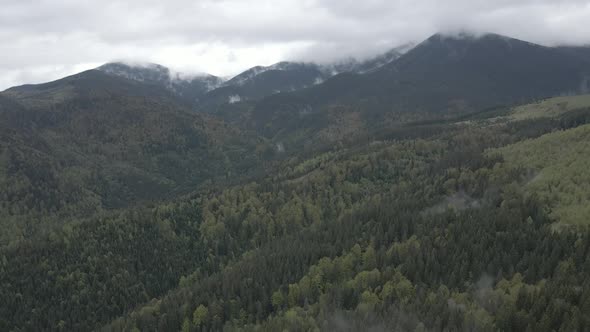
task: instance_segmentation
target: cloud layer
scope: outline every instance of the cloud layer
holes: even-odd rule
[[[142,0],[100,0],[0,0],[0,90],[16,84],[43,82],[118,59],[157,62],[180,71],[203,72],[226,76],[255,65],[267,65],[286,59],[325,61],[351,56],[365,57],[409,41],[418,41],[436,32],[451,32],[461,30],[499,33],[543,44],[590,44],[590,30],[586,27],[590,18],[590,0],[584,0],[349,0]]]

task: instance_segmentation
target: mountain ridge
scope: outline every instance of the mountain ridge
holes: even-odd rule
[[[393,61],[410,48],[413,44],[406,44],[361,61],[354,59],[348,61],[325,64],[297,61],[282,61],[269,66],[255,66],[226,79],[204,73],[193,75],[186,75],[155,63],[111,62],[100,66],[96,69],[111,75],[117,76],[140,82],[159,86],[177,95],[198,109],[208,110],[224,103],[231,103],[243,100],[254,100],[277,93],[294,91],[318,84],[335,75],[344,72],[351,72],[364,73],[373,71]]]

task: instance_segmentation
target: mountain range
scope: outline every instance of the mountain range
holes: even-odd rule
[[[441,118],[524,103],[553,96],[574,94],[587,92],[590,75],[590,59],[580,55],[585,48],[573,49],[551,48],[498,35],[490,34],[477,38],[469,36],[446,36],[438,34],[429,38],[397,59],[376,70],[363,74],[349,72],[337,75],[320,84],[293,92],[271,95],[248,107],[249,115],[247,120],[239,116],[247,113],[238,106],[224,110],[228,121],[235,119],[269,138],[299,143],[306,141],[328,140],[332,142],[346,138],[350,133],[371,132],[377,128],[395,126],[404,122],[421,120],[427,118]],[[312,124],[311,128],[306,126],[307,134],[303,136],[296,126],[303,121]]]
[[[493,34],[481,36],[447,36],[438,34],[413,47],[401,47],[363,62],[351,61],[328,65],[308,63],[283,62],[267,67],[254,67],[228,80],[209,75],[185,76],[157,64],[137,65],[112,63],[49,83],[14,87],[0,93],[4,165],[18,173],[5,172],[5,181],[26,181],[27,186],[49,188],[46,192],[59,192],[64,186],[77,187],[78,196],[101,201],[104,207],[125,206],[130,202],[161,197],[181,187],[180,183],[193,184],[257,165],[287,152],[323,149],[339,142],[353,142],[362,137],[378,137],[382,131],[401,130],[407,124],[418,121],[449,118],[489,110],[500,109],[553,96],[588,92],[590,77],[590,62],[583,47],[547,47]],[[50,203],[48,197],[30,198],[30,207],[59,210],[60,203]],[[23,170],[43,163],[51,176],[38,177]],[[13,192],[18,186],[7,187],[12,200],[18,200],[25,193]],[[244,159],[237,151],[256,151]],[[37,183],[50,178],[52,183]]]
[[[45,84],[14,87],[0,93],[1,98],[19,107],[2,113],[10,126],[25,122],[35,136],[50,128],[66,144],[77,142],[69,136],[84,136],[84,132],[99,145],[106,142],[128,143],[131,138],[113,137],[113,132],[129,133],[124,130],[134,118],[148,128],[156,127],[162,135],[179,132],[186,136],[183,144],[203,135],[163,124],[190,117],[189,123],[202,122],[200,131],[210,130],[203,121],[219,121],[232,132],[250,135],[248,140],[263,139],[271,146],[281,145],[281,150],[296,150],[302,147],[319,147],[378,133],[381,129],[397,127],[409,122],[437,118],[441,119],[485,110],[500,108],[553,96],[588,92],[590,78],[590,61],[585,47],[547,47],[493,34],[476,37],[467,35],[449,36],[438,34],[415,46],[395,48],[384,54],[362,62],[352,61],[323,65],[309,63],[283,62],[267,67],[254,67],[228,80],[206,74],[189,76],[176,73],[165,67],[154,64],[135,65],[120,63],[108,63],[98,68]],[[161,145],[164,138],[143,129],[145,136],[136,136],[137,144],[150,145],[146,140]],[[165,123],[151,123],[157,119],[166,119]],[[80,106],[96,111],[81,110]]]
[[[280,92],[290,92],[321,83],[325,80],[339,73],[345,72],[364,73],[374,71],[398,58],[405,52],[412,47],[411,43],[390,50],[385,53],[360,61],[352,58],[327,64],[323,64],[296,62],[282,62],[269,66],[257,66],[249,69],[227,80],[222,78],[207,74],[189,75],[171,71],[169,68],[156,64],[113,62],[96,68],[110,75],[121,77],[148,84],[156,85],[169,91],[183,99],[197,109],[210,111],[220,104],[233,103],[244,100],[256,100]]]
[[[586,47],[547,47],[491,33],[478,37],[467,35],[449,36],[436,34],[419,44],[396,48],[366,61],[348,61],[322,65],[311,63],[283,62],[267,67],[254,67],[228,80],[206,74],[189,76],[176,73],[165,67],[154,64],[135,65],[120,63],[108,63],[96,69],[108,75],[99,76],[91,71],[44,85],[15,87],[5,91],[2,95],[33,103],[42,97],[58,100],[78,85],[86,84],[107,85],[108,77],[120,78],[137,83],[132,85],[137,93],[166,95],[184,107],[203,113],[210,113],[243,130],[254,132],[278,143],[299,146],[314,141],[334,142],[343,139],[351,132],[370,132],[378,127],[435,117],[441,118],[512,105],[553,96],[580,93],[589,90],[590,68]]]

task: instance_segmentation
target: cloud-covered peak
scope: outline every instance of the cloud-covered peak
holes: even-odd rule
[[[119,61],[105,64],[97,68],[99,70],[108,74],[128,79],[139,82],[160,86],[181,97],[193,102],[199,99],[206,93],[220,86],[224,80],[215,76],[207,74],[187,74],[180,72],[173,71],[166,67],[158,64],[145,62],[127,61]]]

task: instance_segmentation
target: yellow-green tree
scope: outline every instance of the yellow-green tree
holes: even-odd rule
[[[207,307],[201,304],[197,307],[193,313],[193,324],[197,327],[199,327],[206,323],[208,315],[209,312]]]

